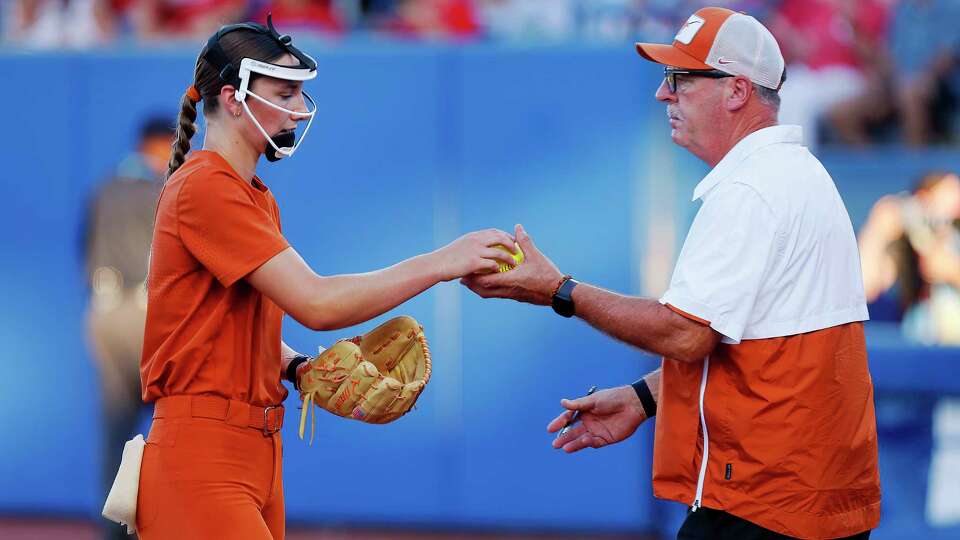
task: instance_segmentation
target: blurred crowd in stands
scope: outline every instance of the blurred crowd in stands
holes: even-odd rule
[[[688,15],[703,5],[721,5],[752,14],[766,23],[778,37],[789,66],[780,121],[803,125],[812,140],[860,146],[876,142],[901,142],[911,145],[958,143],[960,80],[960,32],[954,27],[960,18],[960,2],[953,0],[3,0],[0,16],[2,42],[6,47],[35,49],[99,47],[119,42],[153,45],[206,39],[219,25],[242,20],[264,21],[269,11],[281,30],[299,35],[313,34],[335,40],[354,35],[388,35],[407,40],[429,40],[538,42],[585,41],[628,42],[635,39],[668,42]]]

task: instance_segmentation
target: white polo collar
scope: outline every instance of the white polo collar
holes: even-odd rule
[[[798,125],[778,125],[761,129],[751,133],[738,142],[704,178],[698,184],[694,190],[692,201],[698,200],[714,187],[734,173],[738,167],[749,155],[763,147],[775,144],[802,144],[803,138],[802,127]]]

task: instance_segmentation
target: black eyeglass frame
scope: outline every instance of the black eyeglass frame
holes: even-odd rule
[[[715,69],[711,70],[701,70],[680,68],[664,67],[664,78],[667,84],[668,89],[672,94],[676,92],[677,87],[676,80],[676,75],[684,75],[718,79],[722,78],[735,77],[735,75]]]

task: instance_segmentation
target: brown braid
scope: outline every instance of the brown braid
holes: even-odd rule
[[[179,114],[175,140],[172,146],[171,158],[168,164],[168,170],[166,176],[168,178],[184,163],[187,154],[190,150],[191,146],[190,140],[196,132],[196,123],[197,113],[196,104],[191,100],[189,96],[185,93],[181,100],[181,109]]]

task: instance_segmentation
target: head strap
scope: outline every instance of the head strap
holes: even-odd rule
[[[231,32],[243,30],[249,31],[270,36],[281,49],[295,57],[299,61],[299,66],[289,66],[290,68],[316,70],[316,62],[310,57],[292,45],[292,38],[288,35],[281,35],[275,28],[272,22],[272,14],[267,14],[267,27],[256,23],[242,23],[223,26],[215,34],[209,38],[203,58],[218,70],[220,78],[224,83],[238,87],[240,86],[239,66],[231,63],[220,43],[222,37]]]

